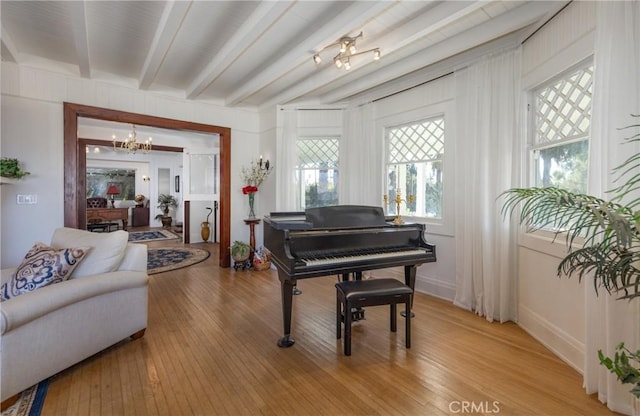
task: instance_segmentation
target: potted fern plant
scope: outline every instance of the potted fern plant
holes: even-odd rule
[[[592,277],[596,293],[601,288],[619,300],[640,301],[640,196],[640,153],[631,156],[613,171],[621,185],[610,191],[613,196],[609,201],[591,195],[574,193],[558,188],[515,188],[507,190],[501,195],[504,199],[502,210],[506,216],[513,216],[516,210],[520,208],[519,223],[532,229],[551,228],[557,236],[561,233],[565,236],[568,252],[557,267],[557,275],[577,275],[580,280],[588,275]],[[599,350],[600,363],[616,376],[621,383],[633,385],[631,392],[640,402],[640,350],[633,352],[620,342],[612,359]],[[640,142],[639,124],[632,124],[623,129],[631,129],[636,132],[624,140],[628,142]],[[640,115],[631,115],[640,120]]]

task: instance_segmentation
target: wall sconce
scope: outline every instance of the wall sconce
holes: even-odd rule
[[[266,160],[263,164],[263,159],[262,155],[260,155],[259,164],[260,169],[269,170],[270,164],[269,160]]]
[[[142,175],[142,179],[145,183],[146,182],[150,181],[150,177],[146,175]]]

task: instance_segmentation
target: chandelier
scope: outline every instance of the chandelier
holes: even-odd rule
[[[351,58],[365,54],[372,53],[373,59],[376,60],[380,59],[381,53],[379,48],[375,48],[358,52],[356,45],[356,40],[363,37],[363,32],[360,32],[356,37],[342,37],[336,42],[325,47],[313,55],[313,61],[318,65],[323,61],[319,53],[334,46],[339,46],[339,52],[333,59],[334,64],[338,69],[343,68],[347,70],[351,69]]]
[[[116,151],[121,150],[125,151],[130,154],[135,154],[139,149],[145,154],[149,152],[152,148],[152,138],[150,137],[144,142],[136,142],[136,134],[135,125],[132,125],[132,131],[124,141],[118,142],[116,136],[112,134],[114,150]]]

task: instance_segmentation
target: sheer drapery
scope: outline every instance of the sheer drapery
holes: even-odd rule
[[[296,211],[299,206],[296,200],[296,186],[298,186],[298,180],[296,176],[297,154],[297,111],[292,109],[287,109],[281,108],[278,113],[280,119],[277,125],[281,126],[278,130],[276,141],[277,145],[276,194],[276,211]]]
[[[629,155],[640,151],[638,144],[621,144],[623,138],[629,136],[632,131],[617,129],[639,121],[629,114],[640,114],[640,2],[601,2],[597,4],[594,84],[591,129],[589,193],[608,199],[606,191],[614,187],[612,169],[622,163]],[[586,326],[584,382],[587,393],[597,392],[600,399],[612,410],[627,414],[632,413],[632,396],[629,392],[631,385],[623,385],[600,364],[596,354],[601,348],[606,355],[613,356],[616,344],[623,341],[633,351],[640,349],[640,298],[632,301],[619,301],[603,292],[597,297],[591,284],[584,284]]]
[[[348,204],[382,206],[382,195],[378,195],[371,189],[377,189],[378,179],[380,175],[381,156],[379,146],[371,146],[376,142],[374,124],[373,105],[369,103],[361,106],[347,108],[344,113],[343,124],[343,134],[340,141],[340,181],[339,198],[340,204]]]
[[[456,212],[456,291],[454,304],[473,311],[491,321],[496,320],[502,322],[516,319],[517,310],[516,283],[517,270],[516,260],[517,226],[512,226],[501,215],[501,203],[498,197],[504,190],[518,185],[520,149],[518,137],[520,101],[519,97],[520,53],[519,49],[483,59],[465,68],[455,72],[456,110],[455,200]]]

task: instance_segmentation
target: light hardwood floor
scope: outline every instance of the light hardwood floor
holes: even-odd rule
[[[354,325],[351,357],[342,356],[342,343],[335,338],[335,277],[300,280],[298,285],[304,294],[295,297],[292,328],[296,344],[288,349],[277,348],[276,341],[282,334],[280,289],[276,271],[236,271],[217,267],[217,244],[203,243],[192,246],[208,249],[212,254],[207,261],[188,268],[150,276],[149,327],[142,339],[122,342],[55,376],[50,384],[42,415],[439,415],[463,414],[536,415],[602,415],[613,414],[593,396],[586,395],[582,387],[582,377],[514,324],[488,323],[485,319],[424,294],[415,295],[411,350],[404,349],[404,328],[400,317],[397,333],[390,333],[388,327],[388,307],[366,308],[366,320]],[[155,242],[148,245],[167,245],[179,243]]]

